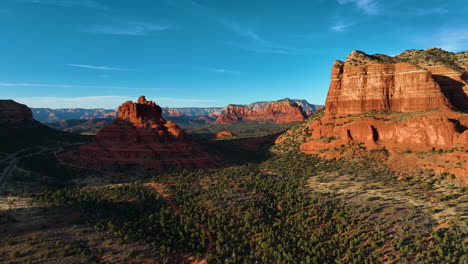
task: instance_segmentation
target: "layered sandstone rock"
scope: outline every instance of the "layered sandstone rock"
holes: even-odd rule
[[[162,116],[162,109],[152,101],[147,101],[145,97],[141,96],[136,104],[128,100],[118,108],[118,118],[111,124],[107,125],[98,132],[93,143],[79,148],[80,160],[90,162],[102,162],[116,164],[137,164],[160,167],[168,166],[173,167],[199,167],[204,166],[213,162],[212,158],[204,152],[200,145],[195,142],[181,129],[174,123],[170,121],[166,121]]]
[[[277,101],[268,103],[267,105],[259,110],[250,110],[247,106],[239,105],[228,105],[223,113],[217,118],[216,122],[222,124],[226,124],[233,123],[239,121],[253,120],[272,121],[277,123],[281,123],[298,122],[305,120],[305,115],[302,110],[300,106],[293,102],[289,99],[285,99]]]
[[[28,121],[33,121],[32,112],[30,108],[25,105],[16,102],[12,100],[0,100],[0,124],[15,125],[21,125]]]
[[[458,159],[456,167],[444,166],[434,163],[432,167],[425,164],[425,168],[431,168],[437,171],[456,174],[463,181],[468,180],[468,114],[456,110],[468,110],[467,87],[467,66],[464,53],[453,54],[439,49],[431,49],[423,51],[410,50],[394,57],[382,55],[368,55],[362,52],[355,51],[350,54],[345,62],[337,61],[332,68],[332,77],[325,108],[325,116],[308,124],[308,130],[312,135],[300,146],[300,150],[305,153],[327,156],[332,150],[337,150],[332,156],[344,148],[355,143],[360,144],[368,149],[385,149],[393,155],[406,152],[429,152],[439,148],[444,153],[450,153]]]

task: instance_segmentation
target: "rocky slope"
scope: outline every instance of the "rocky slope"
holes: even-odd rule
[[[35,146],[45,146],[49,147],[55,145],[59,142],[86,141],[86,138],[68,133],[56,131],[48,127],[33,119],[32,111],[28,106],[18,103],[12,100],[0,100],[0,152],[15,152],[24,149],[30,149]]]
[[[466,110],[467,66],[464,53],[449,53],[436,48],[422,51],[407,51],[395,57],[391,57],[379,54],[369,55],[355,50],[348,56],[345,62],[337,61],[332,68],[331,82],[325,108],[325,114],[318,120],[314,120],[307,125],[307,131],[310,135],[300,147],[301,152],[330,157],[341,157],[348,146],[359,145],[370,150],[385,150],[395,157],[407,153],[434,153],[430,158],[426,155],[423,161],[413,163],[413,169],[422,168],[440,173],[453,174],[461,181],[468,181],[468,114],[456,110]]]
[[[94,135],[102,128],[106,125],[112,123],[115,119],[105,118],[94,118],[89,120],[85,119],[76,119],[62,120],[55,122],[48,122],[43,124],[57,130],[70,132],[72,133],[86,135]]]
[[[167,107],[163,109],[163,116],[166,117],[177,117],[181,116],[192,117],[198,117],[212,115],[218,116],[219,114],[222,109],[221,107],[211,107],[205,108],[191,107],[171,108],[167,108]]]
[[[93,143],[79,148],[79,159],[84,162],[94,163],[127,164],[138,164],[159,167],[200,167],[212,163],[214,159],[207,155],[198,144],[191,139],[187,134],[174,123],[170,121],[166,121],[162,116],[162,109],[152,101],[147,101],[145,97],[141,96],[136,104],[128,100],[118,108],[118,118],[111,124],[107,125],[98,132]]]
[[[0,100],[0,123],[8,125],[22,125],[28,121],[33,121],[32,112],[30,108],[25,105],[16,102],[12,100]]]
[[[289,99],[285,99],[269,103],[264,107],[257,110],[250,110],[249,107],[242,105],[228,105],[225,109],[223,113],[217,118],[216,122],[220,124],[228,124],[233,123],[239,121],[250,121],[254,120],[269,121],[277,123],[284,123],[297,122],[305,120],[305,115],[300,106],[295,103]]]

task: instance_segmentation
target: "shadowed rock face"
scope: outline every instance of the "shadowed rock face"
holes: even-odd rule
[[[31,109],[25,105],[16,102],[12,100],[0,100],[0,124],[14,125],[15,126],[24,124],[25,121],[33,121],[32,113]]]
[[[170,121],[166,121],[162,116],[162,109],[152,101],[147,101],[145,97],[141,96],[136,104],[128,100],[118,108],[118,118],[111,124],[107,125],[97,133],[94,143],[79,148],[80,159],[89,162],[100,162],[120,164],[137,164],[160,167],[162,166],[177,167],[201,167],[213,162],[212,158],[208,156],[196,142],[192,141],[188,135],[174,123]]]
[[[305,115],[302,110],[300,106],[288,99],[285,99],[277,101],[268,103],[267,105],[259,110],[250,110],[248,106],[238,105],[228,105],[223,113],[217,118],[216,122],[222,124],[226,124],[233,123],[238,121],[253,120],[266,120],[273,121],[277,123],[281,123],[298,122],[305,120]]]
[[[432,165],[441,171],[455,174],[463,179],[468,179],[468,114],[455,111],[468,109],[466,70],[466,60],[458,60],[466,54],[459,55],[435,49],[423,51],[407,51],[395,57],[391,57],[379,54],[371,55],[356,51],[352,52],[345,62],[336,61],[332,68],[332,77],[325,108],[325,114],[321,119],[310,123],[308,127],[312,134],[300,148],[302,152],[326,156],[324,150],[331,150],[355,143],[362,143],[368,149],[379,149],[384,148],[391,153],[399,153],[407,151],[426,152],[436,149],[449,150],[457,149],[453,154],[457,157],[458,165],[446,171],[436,164]]]

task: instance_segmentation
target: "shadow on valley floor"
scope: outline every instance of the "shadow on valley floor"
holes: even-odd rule
[[[218,156],[223,158],[222,167],[236,165],[240,165],[248,163],[259,163],[266,160],[271,157],[271,153],[269,151],[270,147],[273,146],[275,141],[282,133],[273,134],[261,137],[218,140],[207,140],[201,143],[206,146],[206,150],[209,154]]]

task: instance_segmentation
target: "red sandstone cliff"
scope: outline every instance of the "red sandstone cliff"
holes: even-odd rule
[[[174,123],[170,121],[166,121],[162,116],[162,109],[152,101],[147,101],[145,97],[141,96],[136,104],[128,100],[118,108],[118,118],[111,124],[107,125],[97,133],[94,143],[80,147],[79,152],[81,161],[96,163],[100,162],[116,164],[137,164],[160,167],[168,166],[173,167],[199,167],[210,163],[214,160],[204,152],[200,145],[190,139],[188,135]]]
[[[435,149],[447,150],[456,160],[452,167],[450,162],[442,165],[438,163],[443,154],[439,154],[431,164],[423,164],[427,168],[431,168],[438,172],[454,173],[461,181],[468,181],[468,114],[452,110],[466,110],[468,105],[467,88],[467,71],[468,59],[464,59],[465,53],[455,54],[437,49],[430,49],[425,51],[407,51],[395,57],[390,57],[383,55],[370,55],[355,51],[350,54],[345,62],[338,61],[333,65],[330,88],[327,97],[324,117],[308,124],[308,131],[312,134],[300,148],[301,152],[326,156],[335,156],[348,146],[354,143],[362,144],[368,149],[379,149],[384,148],[393,155],[400,155],[405,151],[422,152],[429,152]]]
[[[272,121],[278,123],[300,122],[305,120],[305,115],[302,110],[300,106],[288,99],[284,99],[277,101],[268,103],[265,107],[258,110],[250,110],[247,106],[239,105],[228,105],[223,113],[217,118],[216,122],[222,124],[226,124],[233,123],[239,121],[251,120],[255,120]]]

